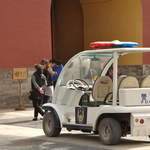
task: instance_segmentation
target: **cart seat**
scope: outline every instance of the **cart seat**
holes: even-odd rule
[[[92,95],[95,101],[104,101],[105,98],[108,93],[112,92],[112,81],[110,77],[106,76],[102,76],[98,78],[97,79],[94,84],[93,88]]]
[[[130,76],[128,76],[124,78],[120,81],[119,88],[119,89],[122,88],[139,88],[139,83],[136,77]]]
[[[149,75],[145,77],[144,77],[140,85],[141,88],[150,88],[150,75]]]
[[[127,77],[127,75],[120,75],[118,78],[118,89],[120,85],[120,83],[121,83],[123,79]]]

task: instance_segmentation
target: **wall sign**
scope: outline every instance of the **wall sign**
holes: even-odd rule
[[[28,78],[28,73],[27,68],[13,68],[13,80],[24,80]]]

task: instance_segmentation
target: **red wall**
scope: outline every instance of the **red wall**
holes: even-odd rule
[[[51,37],[51,16],[50,12],[51,6],[51,0],[0,0],[0,68],[24,67],[31,67],[36,63],[37,63],[43,58],[50,58],[52,54]]]
[[[150,47],[150,0],[140,0],[142,1],[143,13],[143,46],[146,47]],[[143,63],[146,64],[150,64],[150,53],[145,53],[143,56]]]

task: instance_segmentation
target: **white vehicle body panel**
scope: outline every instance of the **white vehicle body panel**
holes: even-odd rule
[[[134,120],[132,119],[134,115],[132,114],[142,114],[144,118],[144,114],[150,121],[150,115],[149,117],[150,111],[150,106],[142,106],[130,107],[118,106],[106,105],[102,105],[99,107],[88,107],[87,118],[87,124],[79,124],[77,125],[83,126],[81,125],[87,126],[91,126],[95,131],[97,121],[99,117],[103,114],[119,114],[128,113],[132,115],[131,120]],[[60,119],[62,127],[64,125],[62,124],[74,125],[76,124],[75,121],[75,107],[68,107],[65,105],[57,105],[48,103],[43,105],[46,106],[54,108],[58,114],[58,115]],[[134,125],[132,121],[131,124],[132,122],[131,126]],[[150,128],[148,126],[146,127]],[[147,125],[149,124],[145,124]]]
[[[131,135],[134,136],[149,136],[150,134],[150,125],[149,127],[150,123],[150,113],[133,113],[131,116]],[[142,119],[144,120],[144,123],[140,123],[141,118]]]
[[[92,127],[93,131],[96,129],[96,126],[98,118],[103,114],[131,114],[130,120],[131,132],[132,135],[150,135],[150,126],[149,128],[150,120],[150,88],[142,88],[120,89],[119,92],[119,104],[118,101],[118,59],[120,55],[124,55],[127,53],[146,52],[150,52],[150,48],[115,48],[111,49],[89,50],[81,52],[76,55],[68,61],[60,75],[55,88],[53,100],[52,99],[53,104],[44,104],[44,106],[49,107],[51,107],[55,109],[59,117],[61,125],[62,128],[64,124],[65,125],[88,126]],[[86,55],[93,54],[111,54],[112,56],[109,62],[104,67],[102,73],[101,71],[101,76],[105,76],[106,72],[113,63],[113,95],[112,104],[110,105],[101,105],[98,107],[90,107],[86,106],[87,113],[87,120],[85,124],[81,124],[77,123],[76,118],[76,109],[77,107],[81,108],[85,106],[79,106],[79,102],[81,97],[84,93],[84,92],[71,87],[68,87],[67,84],[63,84],[61,83],[64,77],[68,76],[63,74],[68,71],[68,70],[74,60],[84,54],[88,54]],[[142,124],[135,123],[135,118],[144,118],[146,123]],[[79,69],[77,67],[75,71],[76,73]],[[87,64],[88,66],[88,61]]]
[[[150,88],[137,88],[127,89],[123,88],[125,89],[120,89],[119,92],[119,104],[122,106],[145,106],[150,105]]]

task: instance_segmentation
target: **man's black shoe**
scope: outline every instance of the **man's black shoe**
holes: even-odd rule
[[[37,118],[33,118],[33,121],[37,121]]]

